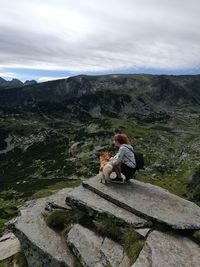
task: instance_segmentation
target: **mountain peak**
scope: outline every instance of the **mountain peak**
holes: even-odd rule
[[[38,83],[34,80],[26,80],[24,83],[24,85],[30,85]]]

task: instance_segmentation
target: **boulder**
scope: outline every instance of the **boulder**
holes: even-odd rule
[[[10,221],[9,226],[13,231],[20,241],[23,250],[27,259],[29,267],[73,267],[73,256],[70,251],[65,242],[60,235],[48,227],[47,226],[41,213],[44,209],[45,203],[52,198],[44,198],[42,199],[34,200],[26,203],[20,210],[20,214],[17,218]],[[67,191],[65,188],[65,193],[69,192],[69,188]]]
[[[74,208],[79,208],[77,209],[83,210],[92,215],[100,217],[111,217],[123,225],[129,225],[134,227],[135,228],[139,228],[149,226],[151,225],[151,223],[143,219],[124,209],[119,207],[89,190],[81,186],[77,187],[79,188],[76,188],[67,195],[66,199],[66,203]]]
[[[117,267],[129,267],[130,265],[128,258],[126,254],[121,246],[115,242],[107,238],[103,238],[92,231],[76,223],[69,232],[67,236],[67,241],[69,245],[72,249],[74,253],[79,259],[83,266],[88,267],[104,267],[108,266]]]
[[[83,186],[88,189],[98,194],[104,198],[117,205],[141,217],[150,219],[157,222],[163,223],[169,226],[174,229],[200,229],[200,207],[193,203],[189,201],[183,199],[158,186],[155,186],[148,183],[144,183],[136,180],[132,180],[125,184],[117,184],[111,183],[107,185],[103,184],[98,181],[98,177],[95,177],[83,182]]]
[[[1,261],[10,257],[14,255],[20,251],[21,250],[19,240],[11,233],[10,233],[3,235],[0,239],[0,261]]]
[[[110,263],[112,267],[129,267],[130,265],[130,261],[123,249],[122,246],[116,243],[110,239],[109,238],[105,238],[102,245],[100,249],[101,254],[103,254],[106,259],[108,263]]]
[[[173,234],[165,233],[157,231],[152,231],[149,235],[146,242],[144,247],[136,261],[131,267],[173,267],[171,266],[178,267],[195,267],[199,266],[200,260],[200,247],[195,243],[186,237],[180,236]]]

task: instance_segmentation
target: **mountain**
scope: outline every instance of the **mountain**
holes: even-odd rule
[[[26,80],[24,83],[25,87],[27,85],[32,85],[38,83],[34,80]]]
[[[64,106],[75,101],[84,106],[86,100],[88,109],[97,104],[101,106],[112,99],[113,107],[116,111],[128,106],[132,110],[140,110],[144,111],[159,110],[168,110],[187,107],[194,109],[200,105],[200,75],[192,76],[143,75],[116,75],[94,76],[78,75],[80,76],[71,77],[67,79],[52,81],[19,88],[14,88],[1,92],[0,106],[34,105],[38,104],[42,105],[45,103],[62,103]]]
[[[19,79],[13,79],[10,81],[8,81],[0,77],[0,90],[2,89],[17,88],[22,87],[27,85],[31,85],[37,83],[37,82],[33,80],[29,81],[28,80],[24,82],[26,83],[21,82]]]

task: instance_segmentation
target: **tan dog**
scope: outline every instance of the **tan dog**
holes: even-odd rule
[[[108,152],[101,152],[100,157],[100,171],[99,169],[100,181],[101,183],[105,183],[105,184],[109,182],[110,180],[110,174],[112,173],[113,167],[109,162],[110,156]]]

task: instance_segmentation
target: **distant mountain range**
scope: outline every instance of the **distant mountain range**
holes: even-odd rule
[[[34,80],[26,80],[24,83],[18,79],[13,79],[10,81],[8,81],[0,77],[0,89],[16,88],[25,86],[34,84],[38,83]]]
[[[46,111],[51,110],[55,112],[62,109],[65,112],[70,112],[70,110],[75,110],[78,105],[81,116],[86,113],[92,116],[96,113],[101,114],[108,114],[113,117],[122,117],[126,118],[132,116],[137,116],[137,114],[143,114],[151,112],[158,112],[163,111],[172,112],[176,110],[180,110],[195,111],[199,110],[200,104],[200,75],[184,75],[180,76],[166,75],[148,75],[138,74],[128,75],[109,75],[93,76],[81,75],[68,78],[69,79],[56,80],[37,84],[35,81],[28,81],[24,83],[14,79],[9,84],[16,84],[15,88],[7,88],[7,90],[0,89],[0,107],[25,107],[32,110],[36,107]],[[1,78],[0,85],[2,80]]]

